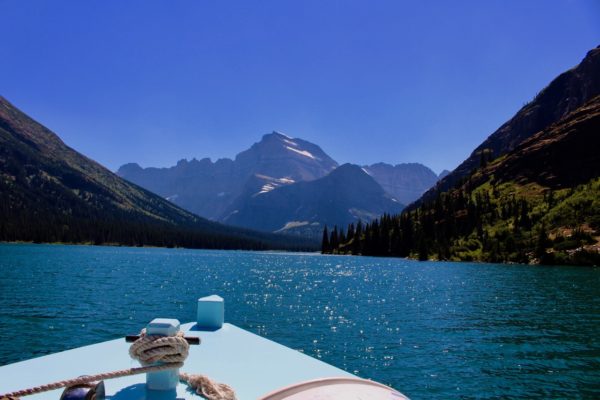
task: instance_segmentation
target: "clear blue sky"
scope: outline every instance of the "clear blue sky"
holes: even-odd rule
[[[600,44],[600,1],[567,1],[324,1],[90,1],[0,0],[0,94],[60,135],[67,144],[114,170],[125,162],[137,162],[144,166],[169,166],[182,158],[231,157],[274,129],[315,142],[338,161],[365,164],[377,162],[422,162],[437,171],[454,168],[469,152],[558,74],[578,63],[588,50]]]

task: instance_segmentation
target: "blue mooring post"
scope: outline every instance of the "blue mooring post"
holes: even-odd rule
[[[217,295],[210,295],[212,296],[203,297],[198,299],[197,314],[197,326],[199,329],[212,331],[220,329],[223,325],[224,321],[224,302],[223,298]]]
[[[147,373],[146,382],[146,387],[151,390],[166,391],[176,390],[179,378],[179,369],[173,369],[164,371]],[[180,329],[180,322],[176,319],[157,318],[151,321],[146,328],[146,334],[151,335],[174,336]]]

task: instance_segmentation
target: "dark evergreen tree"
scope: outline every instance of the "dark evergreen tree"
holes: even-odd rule
[[[323,232],[321,248],[321,252],[324,254],[331,253],[328,230],[327,231],[327,226],[325,226]]]
[[[353,223],[350,223],[349,228],[348,226],[347,236],[347,240],[349,241],[353,239],[355,234],[355,228]]]
[[[333,253],[337,253],[338,251],[339,245],[338,230],[337,226],[334,226],[334,228],[331,233],[329,244],[330,244],[331,252]]]
[[[544,224],[542,224],[539,231],[536,243],[535,254],[536,256],[541,262],[546,259],[546,249],[550,243]]]

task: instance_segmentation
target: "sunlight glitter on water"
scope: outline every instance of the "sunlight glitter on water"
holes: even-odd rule
[[[0,329],[8,346],[0,347],[0,365],[116,337],[138,330],[154,317],[165,316],[187,321],[194,320],[196,298],[216,292],[225,298],[227,321],[349,371],[393,386],[412,398],[492,398],[496,397],[581,398],[600,398],[600,269],[421,262],[396,259],[296,254],[76,246],[0,245]],[[45,331],[44,340],[39,340],[39,331]],[[118,329],[111,321],[120,320]]]

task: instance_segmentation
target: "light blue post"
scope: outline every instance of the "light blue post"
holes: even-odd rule
[[[218,330],[223,326],[224,320],[224,299],[217,295],[212,295],[198,299],[197,316],[197,327],[206,330]]]
[[[147,389],[162,391],[171,391],[175,390],[178,382],[179,369],[172,369],[170,370],[147,373],[146,384]],[[151,321],[146,328],[146,334],[153,335],[174,336],[180,329],[180,322],[176,319],[170,319],[158,318]]]

